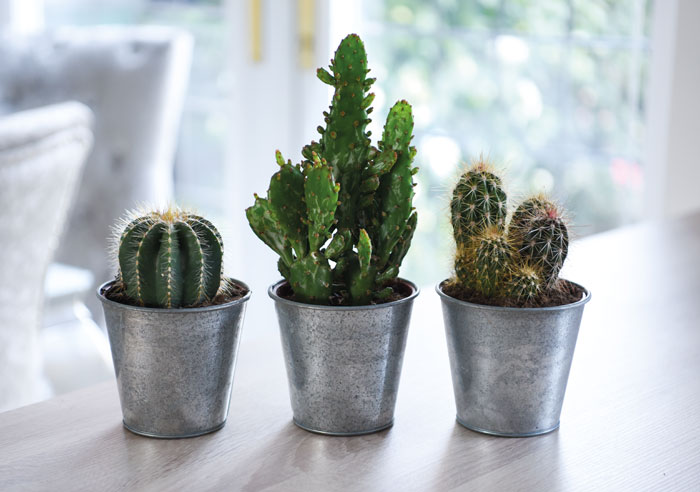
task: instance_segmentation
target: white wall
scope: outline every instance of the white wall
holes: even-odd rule
[[[700,27],[700,0],[656,0],[654,6],[652,33],[652,56],[650,70],[649,100],[647,133],[648,151],[647,197],[649,206],[648,215],[655,218],[681,215],[700,209]]]

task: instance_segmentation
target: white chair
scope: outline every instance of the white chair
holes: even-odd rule
[[[192,37],[186,32],[176,28],[145,26],[99,26],[95,27],[64,28],[34,36],[0,38],[0,114],[66,100],[77,100],[89,106],[95,114],[95,144],[88,161],[66,232],[57,251],[55,260],[91,270],[95,280],[85,301],[97,319],[101,318],[101,310],[92,293],[97,284],[109,280],[116,272],[107,252],[111,226],[124,211],[144,203],[160,203],[172,199],[173,161],[178,128],[191,62]]]
[[[42,309],[45,273],[55,250],[76,189],[82,167],[92,142],[92,113],[85,105],[71,102],[18,113],[0,119],[0,259],[0,371],[0,411],[33,402],[45,396],[46,388],[42,387],[41,362],[38,338]]]

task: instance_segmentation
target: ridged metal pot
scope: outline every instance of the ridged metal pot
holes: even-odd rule
[[[411,294],[402,299],[382,304],[365,306],[324,306],[299,303],[281,297],[278,292],[287,281],[281,281],[271,286],[268,293],[275,302],[287,372],[294,423],[305,430],[329,435],[360,435],[379,431],[392,426],[401,369],[413,302],[420,290],[412,283],[402,280],[411,290]]]
[[[227,417],[237,353],[246,304],[251,295],[250,289],[242,282],[233,280],[248,291],[244,297],[225,304],[199,308],[159,309],[131,306],[107,299],[104,294],[113,282],[104,283],[98,290],[97,295],[103,306],[110,343],[125,427],[136,434],[161,438],[175,438],[192,437],[215,431],[223,427]]]
[[[483,305],[461,301],[443,293],[444,281],[435,287],[441,298],[457,412],[457,422],[472,430],[500,436],[525,437],[547,433],[558,428],[564,396],[584,306],[590,299],[590,293],[584,289],[584,298],[574,303],[554,307],[538,308],[514,308]]]

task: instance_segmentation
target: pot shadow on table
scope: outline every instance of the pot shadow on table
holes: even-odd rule
[[[392,438],[392,428],[377,433],[350,437],[321,435],[306,431],[298,427],[290,420],[288,424],[278,429],[276,434],[268,436],[245,461],[252,467],[252,473],[247,473],[245,485],[241,487],[241,491],[274,490],[312,490],[367,489],[361,484],[376,473],[380,473],[382,468],[386,463],[385,455]]]
[[[467,484],[476,490],[495,487],[500,490],[560,490],[564,487],[565,475],[560,446],[559,430],[538,436],[521,438],[492,436],[470,430],[455,422],[435,472],[429,484],[429,488],[437,490],[450,490]],[[537,469],[537,474],[532,472]]]
[[[124,473],[122,487],[126,490],[137,490],[156,483],[162,489],[176,490],[182,486],[199,484],[200,488],[211,476],[211,469],[221,464],[214,458],[220,453],[231,453],[230,448],[238,448],[241,444],[232,440],[230,433],[226,431],[226,427],[216,432],[192,438],[164,439],[141,436],[131,432],[120,423],[113,426],[106,437],[117,439],[121,442],[121,457],[115,456],[122,465]]]

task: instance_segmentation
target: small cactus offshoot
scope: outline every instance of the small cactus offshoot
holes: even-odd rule
[[[525,303],[537,299],[542,292],[543,288],[543,283],[538,269],[533,267],[527,264],[518,265],[510,271],[510,276],[507,282],[506,295],[514,299],[519,302]]]
[[[118,248],[119,280],[129,298],[140,306],[166,308],[195,307],[212,300],[217,294],[222,283],[223,241],[217,229],[207,220],[197,215],[172,207],[162,211],[154,211],[129,218],[119,237]]]
[[[334,88],[331,106],[324,116],[325,126],[319,126],[320,140],[311,142],[302,149],[303,163],[294,165],[277,152],[277,159],[280,169],[271,179],[267,198],[255,197],[255,204],[246,210],[248,221],[255,234],[279,255],[278,270],[291,286],[297,301],[328,305],[333,297],[346,304],[361,305],[383,300],[392,294],[391,281],[397,277],[401,263],[409,248],[417,224],[417,216],[412,207],[415,168],[412,164],[416,151],[410,144],[413,137],[413,120],[411,107],[405,100],[398,101],[389,112],[378,147],[371,146],[370,132],[366,130],[374,94],[368,92],[375,79],[367,77],[368,69],[364,45],[357,35],[351,34],[342,40],[330,65],[330,72],[320,67],[316,73],[320,80]]]
[[[493,296],[498,294],[512,267],[513,261],[513,249],[506,234],[496,226],[490,226],[474,237],[471,243],[471,263],[474,279],[473,286],[486,296]]]
[[[510,305],[534,305],[540,297],[557,290],[559,272],[567,255],[569,238],[566,223],[560,209],[544,195],[536,195],[525,200],[515,210],[509,224],[506,224],[506,195],[502,187],[502,181],[494,171],[480,161],[464,172],[454,189],[451,202],[452,222],[457,249],[454,266],[455,276],[452,283],[474,292],[482,298],[499,299]]]

